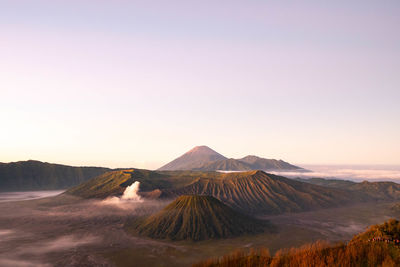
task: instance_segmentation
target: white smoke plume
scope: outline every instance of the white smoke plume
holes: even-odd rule
[[[135,182],[126,188],[121,198],[123,200],[139,201],[138,202],[142,201],[141,197],[137,194],[139,191],[140,182],[139,181],[135,181]]]
[[[143,202],[143,200],[138,194],[140,185],[140,181],[136,181],[126,188],[122,196],[120,197],[115,197],[108,198],[102,201],[102,203],[107,204],[113,204],[117,205],[127,203],[134,203]]]

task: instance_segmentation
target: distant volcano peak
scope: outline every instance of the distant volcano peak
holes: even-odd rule
[[[205,145],[201,145],[193,148],[178,158],[165,165],[158,169],[162,171],[184,170],[205,171],[240,171],[257,170],[280,171],[307,171],[299,167],[293,165],[281,160],[269,159],[262,158],[254,155],[249,155],[240,159],[227,158]]]
[[[204,145],[200,145],[202,146],[197,146],[187,152],[186,154],[191,153],[207,153],[220,154],[209,147]]]
[[[160,168],[159,170],[189,170],[198,168],[209,162],[228,159],[207,146],[203,145],[201,146],[197,146],[187,152],[178,158]]]

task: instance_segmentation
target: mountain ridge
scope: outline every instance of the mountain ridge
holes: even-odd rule
[[[140,190],[138,194],[145,198],[174,199],[182,195],[211,195],[233,209],[243,213],[252,214],[278,214],[288,212],[297,212],[313,210],[370,201],[400,200],[400,185],[392,183],[378,184],[362,184],[351,189],[327,187],[312,184],[291,179],[257,170],[242,172],[232,172],[228,173],[218,172],[174,171],[154,171],[134,169],[128,170],[111,171],[73,188],[70,189],[65,193],[85,198],[97,198],[102,199],[112,196],[119,196],[124,192],[125,188],[136,181],[140,181]]]
[[[234,209],[251,214],[277,214],[287,212],[296,212],[337,206],[351,202],[355,200],[362,200],[363,196],[343,190],[334,188],[327,188],[320,186],[300,182],[287,178],[263,172],[265,171],[255,170],[254,171],[230,173],[222,173],[218,178],[213,178],[201,177],[189,185],[179,188],[163,190],[162,197],[167,197],[172,198],[181,195],[191,194],[198,195],[212,195]]]
[[[159,168],[160,171],[186,170],[205,171],[245,171],[254,170],[277,171],[308,171],[300,167],[291,164],[282,160],[268,159],[263,158],[253,155],[249,155],[239,159],[229,158],[226,157],[206,146],[197,146],[176,159]]]
[[[97,167],[85,167],[87,166],[78,167],[31,160],[26,161],[22,161],[6,163],[0,163],[0,191],[17,191],[40,190],[47,190],[64,189],[73,186],[75,186],[110,170],[109,168]]]

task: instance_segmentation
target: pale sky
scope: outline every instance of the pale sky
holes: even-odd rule
[[[187,1],[102,1],[98,0],[40,1],[0,0],[0,163],[30,159],[74,165],[97,165],[115,167],[157,168],[197,145],[207,145],[226,156],[236,158],[251,154],[269,158],[281,159],[297,164],[400,164],[400,1],[339,0],[335,1]]]

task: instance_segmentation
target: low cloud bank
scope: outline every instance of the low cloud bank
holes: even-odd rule
[[[0,266],[7,267],[52,267],[52,265],[50,264],[41,263],[36,261],[30,261],[19,259],[12,259],[2,258],[4,259],[0,259]]]
[[[42,241],[38,241],[35,243],[27,244],[23,244],[17,247],[10,252],[2,254],[0,251],[0,266],[9,267],[41,267],[54,266],[50,264],[40,261],[36,259],[41,258],[46,259],[46,254],[51,253],[59,253],[61,252],[79,248],[79,247],[87,245],[94,244],[101,241],[101,238],[90,235],[84,236],[68,235],[58,237],[52,240]],[[15,233],[17,232],[8,229],[9,233]]]
[[[66,190],[49,190],[47,191],[38,191],[18,192],[1,192],[0,195],[0,202],[20,201],[25,200],[30,200],[44,198],[58,195],[64,192]]]
[[[100,239],[99,237],[89,236],[89,235],[84,237],[80,236],[70,235],[65,235],[67,236],[62,236],[50,241],[40,243],[40,246],[34,247],[24,248],[22,253],[27,254],[42,254],[66,250],[98,242]]]
[[[127,235],[123,229],[124,224],[135,217],[146,216],[158,211],[168,204],[171,200],[142,199],[138,194],[140,186],[140,182],[133,182],[120,197],[114,197],[106,200],[92,199],[78,199],[68,195],[58,198],[50,198],[29,203],[17,203],[9,202],[0,204],[0,267],[22,267],[33,266],[37,267],[58,266],[73,266],[81,264],[87,266],[107,266],[104,259],[96,254],[98,248],[103,249],[111,245],[118,244],[124,246],[125,242],[132,242],[131,237]]]
[[[5,229],[0,229],[0,243],[6,235],[7,236],[8,236],[14,233],[14,231],[13,230]]]
[[[371,181],[389,181],[400,182],[400,167],[398,168],[394,167],[385,169],[381,168],[373,167],[368,168],[366,167],[356,167],[358,168],[345,167],[315,166],[317,167],[307,168],[313,171],[311,172],[270,172],[277,175],[284,176],[292,178],[318,178],[337,179],[341,179],[357,181],[362,181],[366,180]]]

